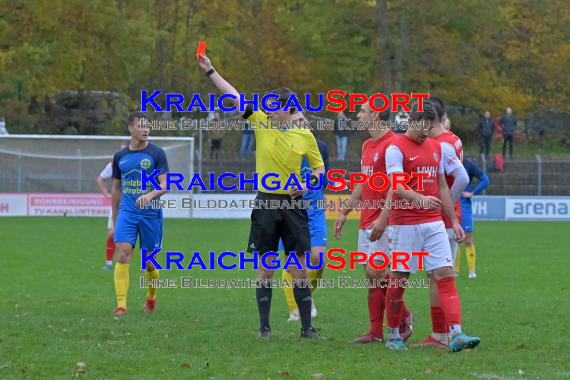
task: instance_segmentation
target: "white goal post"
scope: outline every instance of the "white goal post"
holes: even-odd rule
[[[95,178],[113,158],[115,152],[119,150],[122,143],[130,142],[130,136],[56,135],[0,135],[0,193],[99,193]],[[193,137],[171,137],[149,136],[149,142],[163,148],[167,157],[170,171],[184,174],[185,180],[183,184],[186,189],[194,173],[195,150]],[[186,192],[185,197],[192,197],[191,192]]]

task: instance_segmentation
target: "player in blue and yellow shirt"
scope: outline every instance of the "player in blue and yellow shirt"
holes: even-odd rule
[[[469,271],[468,278],[476,278],[476,253],[473,236],[472,197],[482,192],[490,183],[488,176],[481,170],[473,160],[468,159],[464,161],[464,166],[467,172],[469,179],[469,183],[460,198],[461,210],[461,223],[466,235],[464,242]],[[461,252],[458,253],[454,265],[454,272],[460,273]],[[478,184],[474,188],[474,179],[478,179]]]
[[[146,126],[147,117],[141,111],[130,114],[128,121],[128,128],[131,135],[131,141],[129,145],[115,154],[113,161],[113,185],[112,192],[113,224],[115,228],[114,240],[118,254],[114,274],[114,281],[118,306],[114,314],[118,316],[123,314],[127,311],[126,303],[129,284],[129,266],[137,239],[141,249],[153,250],[161,247],[162,241],[163,217],[161,208],[154,208],[148,203],[159,197],[167,191],[153,189],[152,185],[146,190],[142,190],[142,169],[150,173],[157,169],[162,171],[157,178],[162,189],[166,188],[166,174],[168,170],[168,165],[165,153],[162,149],[148,142],[149,130]],[[146,301],[144,307],[145,312],[154,312],[156,300],[156,288],[149,286]],[[146,280],[154,280],[159,278],[159,271],[151,264],[147,263],[145,274]]]

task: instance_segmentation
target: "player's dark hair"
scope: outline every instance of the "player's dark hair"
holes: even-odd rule
[[[440,120],[438,114],[436,107],[431,100],[423,99],[423,112],[418,111],[419,105],[417,101],[412,104],[411,109],[410,118],[415,121],[425,120],[426,121],[433,121]]]
[[[429,100],[433,103],[436,109],[438,117],[437,121],[443,121],[443,117],[446,111],[444,102],[441,98],[434,96],[430,96]]]
[[[379,115],[380,120],[383,121],[388,121],[390,117],[391,114],[390,107],[387,107],[384,111],[380,112],[377,112]],[[378,97],[374,99],[373,100],[372,104],[373,102],[374,107],[378,108],[378,109],[383,107],[384,105],[384,100]],[[371,109],[372,112],[376,112],[376,111],[375,111]]]
[[[278,95],[279,97],[278,101],[282,103],[283,107],[285,105],[289,98],[289,96],[295,93],[290,89],[286,87],[280,87],[269,92]],[[289,107],[290,114],[294,114],[297,110],[297,109],[293,107]]]
[[[129,126],[133,124],[136,121],[134,120],[140,119],[138,120],[144,119],[148,120],[148,116],[145,113],[138,111],[131,113],[128,118],[128,124]]]

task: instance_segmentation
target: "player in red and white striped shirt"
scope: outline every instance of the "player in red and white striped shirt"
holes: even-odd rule
[[[464,240],[464,233],[456,216],[450,192],[444,176],[444,164],[442,160],[441,146],[434,140],[427,137],[429,128],[425,123],[424,128],[409,127],[405,134],[392,142],[386,152],[386,168],[393,181],[395,173],[428,173],[423,179],[423,190],[417,177],[412,177],[406,186],[398,182],[395,192],[390,191],[388,197],[394,199],[429,203],[429,208],[395,208],[390,211],[388,224],[386,218],[388,213],[382,213],[374,226],[372,239],[381,236],[387,224],[391,225],[388,231],[391,252],[429,252],[424,258],[423,263],[425,270],[432,273],[437,288],[441,306],[451,334],[449,350],[453,352],[475,347],[481,342],[478,337],[469,337],[462,332],[461,307],[454,280],[452,256],[447,233],[441,217],[441,208],[450,219],[457,241]],[[386,347],[393,350],[408,350],[399,334],[399,324],[402,314],[404,287],[395,286],[388,289],[386,300],[389,337]],[[438,119],[435,105],[429,101],[423,101],[423,112],[418,111],[418,102],[412,105],[410,120],[431,124]],[[406,279],[418,269],[418,256],[413,256],[407,263],[409,270],[401,265],[397,268],[392,267],[392,277],[399,279]]]
[[[115,250],[114,235],[114,228],[112,220],[112,209],[108,218],[108,233],[106,241],[106,260],[103,269],[112,269],[113,259],[114,254]],[[104,182],[112,177],[112,160],[106,166],[99,175],[96,181],[101,192],[106,198],[110,198],[111,196]]]
[[[106,241],[106,260],[103,269],[112,269],[113,262],[113,258],[116,248],[114,241],[114,227],[113,223],[112,208],[108,218],[108,233]],[[110,161],[100,173],[96,180],[98,186],[102,194],[107,198],[111,198],[111,195],[107,189],[105,182],[106,181],[112,178],[112,161]],[[121,150],[129,144],[121,144]]]
[[[390,115],[389,109],[381,113],[371,110],[368,105],[364,105],[358,115],[358,120],[362,123],[367,123],[372,127],[368,130],[370,137],[363,144],[362,148],[361,171],[369,177],[374,173],[386,173],[385,160],[385,153],[386,149],[397,135],[386,126],[381,127],[380,123],[389,119]],[[370,322],[370,329],[368,333],[355,339],[353,343],[362,344],[384,341],[383,325],[384,319],[386,288],[370,287],[368,291],[368,307]],[[358,251],[370,255],[378,251],[388,253],[389,249],[387,236],[373,243],[369,238],[371,229],[374,222],[382,211],[381,207],[361,207],[358,242]],[[360,201],[362,206],[367,200],[371,204],[376,205],[378,201],[385,201],[388,190],[380,191],[374,190],[367,182],[363,184],[357,184],[351,196],[351,201]],[[405,341],[412,333],[412,316],[405,306],[400,324],[400,333]],[[376,270],[366,263],[364,268],[367,279],[377,281],[387,278],[387,270]],[[347,216],[353,208],[342,208],[335,224],[335,237],[339,239]],[[376,178],[373,184],[380,188],[384,182],[382,178]],[[377,265],[382,265],[383,261],[378,255],[375,260]],[[378,99],[380,104],[374,104],[378,107],[382,107],[382,100]]]
[[[437,115],[437,119],[432,122],[432,127],[429,132],[429,137],[433,139],[440,144],[442,160],[446,181],[451,193],[452,200],[454,203],[455,213],[459,221],[461,217],[461,210],[459,198],[469,181],[469,177],[463,165],[463,146],[460,138],[452,132],[447,130],[443,122],[445,115],[445,106],[442,100],[436,97],[429,97],[435,108]],[[442,348],[446,348],[450,339],[448,328],[440,302],[437,287],[431,287],[430,292],[430,309],[432,324],[432,331],[431,335],[412,347],[431,346]],[[451,219],[442,212],[442,218],[446,229],[451,250],[453,263],[455,262],[455,257],[458,245],[456,241]],[[427,275],[431,283],[435,283],[436,281],[432,273]]]

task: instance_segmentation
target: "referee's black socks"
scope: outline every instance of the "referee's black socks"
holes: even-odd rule
[[[302,331],[306,331],[311,325],[311,311],[312,301],[310,288],[304,284],[299,288],[298,284],[294,284],[293,291],[296,303],[298,307],[301,323]]]
[[[270,285],[259,281],[256,290],[256,298],[258,307],[260,322],[260,330],[270,329],[269,319],[270,313],[271,302],[272,294],[272,289]],[[310,316],[310,305],[309,307],[309,318]]]

